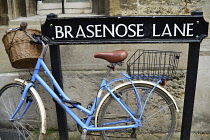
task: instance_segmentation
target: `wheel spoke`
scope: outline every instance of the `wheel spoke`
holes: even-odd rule
[[[132,85],[128,85],[116,90],[117,92],[121,94],[121,99],[127,106],[131,111],[137,113],[133,116],[137,118],[135,119],[140,119],[140,123],[141,123],[140,127],[133,129],[122,129],[102,131],[101,132],[103,139],[113,140],[117,138],[122,139],[128,139],[131,137],[136,137],[140,140],[152,139],[156,140],[156,139],[160,140],[164,139],[165,140],[170,139],[173,134],[176,125],[176,121],[175,108],[173,103],[167,95],[166,93],[161,90],[154,90],[145,106],[143,114],[139,114],[142,112],[141,108],[145,103],[147,97],[153,87],[153,86],[145,84],[137,84],[135,85],[139,95],[137,96],[133,89]],[[103,102],[103,103],[99,111],[98,123],[101,128],[105,124],[110,124],[110,126],[124,126],[129,125],[135,121],[126,121],[125,117],[117,117],[120,116],[126,116],[127,119],[131,118],[122,108],[115,100],[111,95]],[[140,100],[136,99],[136,97],[140,97]],[[116,123],[121,122],[123,123]]]
[[[12,83],[5,86],[0,90],[0,117],[1,115],[0,119],[0,132],[3,134],[7,135],[6,137],[8,140],[11,136],[11,139],[21,139],[29,140],[27,139],[34,140],[38,140],[39,138],[41,128],[42,124],[40,110],[39,106],[37,103],[36,99],[30,91],[26,94],[30,95],[33,100],[29,108],[24,115],[23,118],[19,118],[25,108],[27,104],[25,100],[24,104],[13,120],[11,122],[9,119],[16,109],[20,101],[22,95],[21,92],[23,88],[24,87],[20,84],[16,83]],[[3,138],[4,140],[4,135]]]

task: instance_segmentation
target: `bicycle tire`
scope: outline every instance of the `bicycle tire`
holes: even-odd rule
[[[17,107],[21,98],[21,92],[24,88],[23,84],[16,82],[15,82],[13,83],[8,84],[1,88],[0,93],[0,117],[1,115],[0,122],[0,139],[3,140],[39,140],[41,139],[42,125],[42,117],[41,108],[36,97],[33,92],[29,89],[27,96],[31,100],[32,98],[32,102],[30,106],[30,107],[21,119],[19,116],[23,111],[28,101],[26,100],[25,100],[23,105],[19,112],[16,115],[13,121],[8,120],[14,112],[14,111]]]
[[[174,103],[168,95],[163,91],[157,88],[156,88],[151,95],[146,105],[143,115],[141,119],[142,126],[135,129],[122,129],[102,131],[100,132],[103,139],[106,140],[118,139],[119,140],[135,138],[139,140],[167,140],[171,138],[175,130],[177,121],[176,120],[176,111]],[[98,126],[100,127],[107,126],[109,122],[124,120],[129,119],[128,115],[110,94],[102,104],[99,110],[98,119]],[[134,90],[131,84],[128,84],[118,89],[114,94],[119,94],[120,97],[133,112],[138,112],[135,117],[139,118],[140,114],[138,108],[136,104],[137,103],[136,98],[134,94]],[[146,97],[153,87],[152,85],[140,83],[134,83],[138,91],[142,101],[145,102]],[[135,123],[131,121],[120,125],[129,125]],[[147,93],[143,99],[142,91]],[[109,126],[115,126],[114,124]]]

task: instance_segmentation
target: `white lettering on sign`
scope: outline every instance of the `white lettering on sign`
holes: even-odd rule
[[[64,36],[64,32],[62,26],[55,26],[56,39],[57,38],[63,38]]]
[[[116,31],[115,31],[117,36],[119,37],[123,37],[127,35],[128,31],[127,26],[124,24],[120,24],[116,26]],[[120,34],[119,31],[121,27],[122,31],[124,31],[124,33]]]
[[[115,32],[114,28],[115,30],[115,25],[113,24],[111,24],[111,25],[112,26],[110,30],[105,24],[103,27],[103,32],[104,30],[103,35],[103,37],[107,37],[107,30],[109,34],[113,37],[115,37]]]
[[[174,26],[174,35],[177,36],[177,31],[183,36],[187,35],[186,34],[186,24],[183,24],[183,26],[182,31],[177,25],[176,23]]]
[[[190,31],[193,31],[193,27],[192,29],[193,23],[188,23],[187,26],[187,36],[193,36],[193,34],[190,34]]]
[[[80,24],[77,32],[76,37],[77,38],[81,37],[86,38],[86,36],[81,25]]]
[[[134,28],[136,27],[136,24],[130,24],[128,27],[129,31],[133,32],[131,33],[133,34],[129,34],[128,37],[135,37],[136,36],[136,32]],[[132,27],[133,25],[133,29]],[[143,30],[143,29],[142,28],[142,30]]]
[[[95,25],[95,37],[102,37],[102,35],[101,32],[102,34],[101,25]]]
[[[170,29],[168,24],[166,24],[166,25],[161,36],[168,36],[166,35],[171,36],[172,36]]]
[[[71,33],[72,29],[71,26],[65,26],[65,38],[68,38],[69,35],[71,38],[74,38],[72,34]]]
[[[87,38],[93,38],[94,36],[94,31],[90,30],[93,29],[94,29],[94,25],[88,25],[87,27],[87,31],[92,35],[87,35]]]
[[[56,39],[65,38],[102,38],[111,37],[116,38],[114,37],[121,38],[127,37],[130,38],[143,38],[145,35],[144,28],[145,30],[144,24],[128,24],[130,25],[122,24],[112,24],[108,25],[102,24],[99,24],[95,25],[88,25],[86,26],[78,25],[77,28],[73,27],[69,25],[61,26],[55,26],[55,37]],[[188,37],[194,36],[193,31],[193,27],[194,23],[185,23],[181,25],[179,24],[169,24],[161,25],[161,28],[159,27],[160,25],[156,24],[152,24],[152,28],[147,28],[146,31],[152,33],[150,33],[152,37],[175,37],[179,36]]]
[[[170,28],[169,24],[166,24],[162,32],[157,33],[156,26],[156,24],[153,24],[153,35],[154,37],[163,36],[168,36],[172,37],[172,36],[176,37],[178,32],[181,36],[185,37],[183,36],[193,36],[193,32],[192,34],[193,28],[193,23],[185,23],[181,26],[183,27],[180,27],[176,24],[173,25],[173,28]]]
[[[144,26],[142,25],[144,24],[137,24],[137,37],[143,37],[144,35],[145,34],[140,34],[140,32],[144,32],[142,31],[144,30],[139,28]]]

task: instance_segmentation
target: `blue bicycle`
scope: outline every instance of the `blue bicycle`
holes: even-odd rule
[[[140,140],[150,139],[155,140],[167,140],[171,138],[175,130],[177,121],[176,115],[178,110],[176,103],[172,95],[161,86],[174,74],[177,67],[179,56],[180,53],[175,52],[157,51],[138,50],[129,60],[127,63],[128,69],[127,68],[128,74],[122,73],[122,77],[108,81],[109,74],[114,69],[116,65],[122,65],[123,61],[127,58],[128,54],[125,50],[119,50],[111,52],[100,52],[95,54],[93,57],[103,59],[109,62],[108,69],[101,83],[96,97],[91,105],[87,108],[83,107],[81,103],[68,98],[56,81],[47,67],[43,59],[48,47],[48,39],[39,35],[31,35],[27,32],[25,23],[21,23],[21,27],[13,29],[11,32],[15,32],[20,31],[30,38],[31,42],[42,45],[42,51],[38,59],[31,77],[30,81],[19,79],[15,79],[15,81],[6,85],[0,89],[0,140],[18,140],[22,139],[41,140],[46,132],[46,114],[43,102],[36,89],[36,84],[39,83],[52,97],[77,123],[82,133],[81,139],[84,140],[87,134],[94,134],[94,132],[100,132],[101,136],[104,140],[121,139],[132,139],[132,138]],[[59,94],[57,95],[54,91],[43,79],[39,74],[41,68],[50,80]],[[84,113],[88,117],[80,119],[71,109],[77,109]]]

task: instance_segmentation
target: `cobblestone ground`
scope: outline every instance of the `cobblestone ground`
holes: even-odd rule
[[[191,133],[191,137],[190,140],[210,140],[210,134],[201,134]],[[45,135],[45,138],[43,139],[48,140],[59,140],[58,132],[56,132],[49,134]],[[80,140],[81,136],[82,135],[78,132],[70,132],[69,135],[70,140]],[[87,135],[86,140],[101,140],[101,138],[102,137],[98,136]],[[179,140],[180,138],[180,133],[175,133],[172,139],[170,140]],[[134,139],[129,139],[132,140],[136,140]],[[119,140],[121,139],[117,139],[115,140]],[[152,140],[154,140],[153,138]]]

